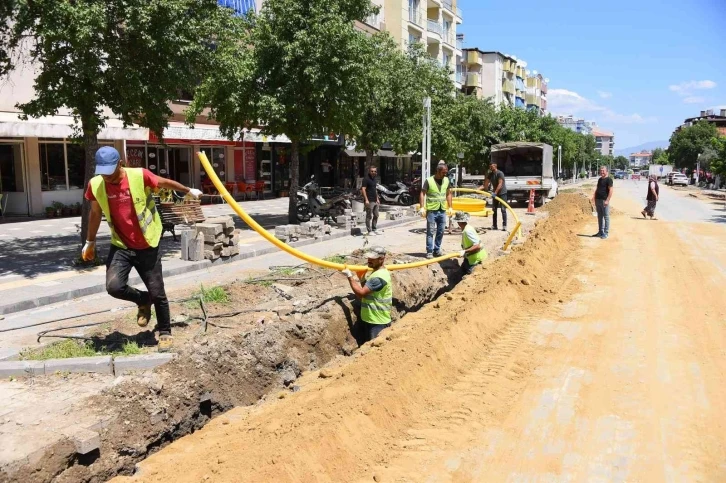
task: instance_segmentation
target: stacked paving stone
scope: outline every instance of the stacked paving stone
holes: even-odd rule
[[[234,220],[229,215],[205,220],[205,222],[196,224],[192,230],[188,230],[182,233],[181,254],[183,260],[194,261],[199,261],[204,259],[213,260],[220,258],[228,258],[239,254],[240,231],[235,229]]]
[[[310,221],[302,223],[298,225],[280,225],[275,228],[275,237],[287,243],[298,240],[300,237],[315,238],[321,238],[331,233],[331,227],[327,225],[318,217],[313,217]]]

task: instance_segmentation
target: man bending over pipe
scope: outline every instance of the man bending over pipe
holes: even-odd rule
[[[173,343],[168,300],[165,293],[159,245],[162,232],[162,224],[152,194],[157,188],[165,188],[187,193],[196,198],[203,194],[200,190],[186,187],[176,181],[156,176],[148,170],[140,168],[124,168],[119,164],[120,156],[117,150],[105,145],[95,153],[96,175],[90,181],[84,197],[91,202],[87,240],[82,251],[82,259],[88,261],[95,259],[96,236],[101,222],[101,213],[105,215],[111,231],[111,246],[106,262],[106,290],[112,297],[133,302],[138,305],[137,322],[140,327],[147,327],[151,317],[151,303],[155,306],[159,337],[158,350],[162,352],[169,351]],[[129,286],[128,279],[131,268],[135,268],[149,292],[143,292]]]
[[[368,259],[367,266],[373,270],[372,274],[365,279],[365,286],[357,278],[347,267],[342,272],[347,278],[354,293],[361,301],[361,319],[363,327],[363,342],[367,342],[377,337],[383,329],[391,326],[392,292],[392,285],[390,272],[384,266],[386,251],[384,247],[373,247],[364,255]]]

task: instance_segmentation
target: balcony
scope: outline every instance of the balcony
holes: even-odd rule
[[[455,45],[457,50],[463,50],[463,40],[459,39],[456,40],[456,45]]]
[[[548,86],[546,82],[542,82],[541,89],[542,94],[547,94],[547,90]]]
[[[503,92],[514,95],[516,90],[515,91],[515,87],[514,82],[513,82],[509,80],[505,80],[502,85],[502,88]]]
[[[479,87],[480,85],[480,77],[478,73],[467,73],[466,76],[466,81],[465,86],[468,87]]]
[[[540,105],[540,99],[538,96],[531,94],[527,94],[526,98],[526,102],[528,106],[535,106],[539,107]]]
[[[436,34],[440,40],[443,36],[443,27],[437,20],[427,19],[427,31],[431,34]]]
[[[477,51],[468,51],[467,54],[466,60],[467,64],[472,65],[483,65],[483,61]]]

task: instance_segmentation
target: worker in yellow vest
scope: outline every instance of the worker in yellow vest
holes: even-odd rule
[[[357,277],[347,268],[341,272],[348,278],[351,288],[356,296],[361,299],[361,317],[363,342],[369,341],[377,337],[381,331],[391,325],[391,314],[393,295],[391,276],[390,272],[384,266],[386,251],[384,247],[373,247],[365,254],[368,266],[373,272],[364,279],[365,286],[361,284]]]
[[[442,160],[438,163],[435,175],[428,178],[424,183],[420,192],[420,213],[422,217],[426,217],[427,223],[426,246],[427,259],[443,255],[441,248],[445,228],[447,224],[447,216],[453,216],[452,201],[452,195],[446,162]]]
[[[476,266],[480,265],[488,256],[488,255],[482,244],[476,229],[469,222],[469,214],[464,212],[457,212],[453,220],[459,225],[462,232],[461,250],[459,254],[464,260],[461,267],[464,274],[471,274]]]
[[[151,304],[155,307],[159,338],[158,349],[162,352],[171,350],[172,342],[169,304],[165,293],[159,244],[162,232],[161,220],[151,193],[160,187],[187,193],[196,198],[203,194],[200,190],[189,188],[175,181],[157,176],[145,169],[121,167],[119,152],[112,147],[103,146],[95,154],[96,168],[95,175],[90,181],[84,197],[91,203],[87,239],[82,251],[82,259],[88,261],[96,258],[96,237],[101,221],[101,214],[105,215],[111,231],[111,247],[106,260],[106,290],[112,297],[133,302],[138,306],[137,322],[140,327],[147,327],[151,317]],[[128,285],[129,274],[132,268],[136,270],[149,292],[140,291]]]

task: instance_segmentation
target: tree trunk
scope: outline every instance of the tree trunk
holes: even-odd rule
[[[85,155],[84,193],[87,186],[90,180],[95,174],[95,154],[98,149],[98,129],[85,129],[88,124],[86,120],[82,120],[83,130],[83,144]],[[84,196],[82,202],[81,240],[81,248],[85,242],[88,232],[88,224],[90,209],[90,203]]]
[[[297,197],[299,174],[299,141],[292,138],[291,143],[290,176],[289,205],[288,222],[291,224],[298,224],[297,213]]]
[[[366,149],[366,163],[364,177],[368,172],[373,163],[374,152],[370,149]]]

